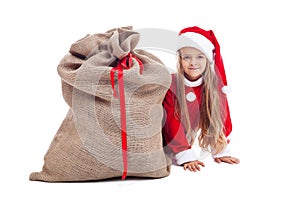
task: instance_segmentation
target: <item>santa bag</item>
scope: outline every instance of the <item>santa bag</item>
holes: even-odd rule
[[[41,172],[31,173],[30,180],[52,182],[77,181],[99,180],[116,177],[124,178],[128,176],[159,178],[169,176],[171,160],[164,153],[161,133],[163,113],[162,102],[170,84],[170,76],[168,71],[161,61],[153,55],[143,50],[135,49],[140,37],[139,33],[132,31],[130,27],[112,29],[103,34],[88,35],[72,45],[69,52],[58,65],[58,72],[62,81],[62,88],[63,96],[70,109],[55,136],[44,158],[44,165]]]

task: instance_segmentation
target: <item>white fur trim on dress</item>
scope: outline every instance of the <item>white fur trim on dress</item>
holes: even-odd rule
[[[226,156],[231,156],[230,147],[229,142],[226,146],[226,148],[221,152],[215,155],[212,154],[213,159],[214,158],[218,158]]]
[[[180,152],[176,154],[175,153],[174,159],[175,157],[175,162],[179,165],[181,165],[187,162],[198,160],[198,155],[196,149],[192,148],[185,150]]]
[[[184,84],[189,87],[196,87],[202,84],[203,82],[203,77],[201,77],[195,81],[192,81],[188,80],[185,76],[184,78]]]

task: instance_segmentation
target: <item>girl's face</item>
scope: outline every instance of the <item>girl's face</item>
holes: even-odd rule
[[[195,48],[191,47],[184,47],[180,49],[180,58],[181,62],[184,72],[185,77],[189,80],[192,81],[194,81],[200,78],[205,70],[207,61],[206,56],[199,50]]]

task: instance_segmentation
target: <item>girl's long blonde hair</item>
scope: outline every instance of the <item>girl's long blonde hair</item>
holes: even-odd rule
[[[202,75],[203,79],[203,84],[201,94],[201,104],[199,107],[199,123],[198,130],[191,130],[191,125],[186,100],[185,94],[184,73],[183,67],[182,67],[180,54],[178,54],[177,70],[176,81],[176,94],[177,100],[175,108],[175,113],[177,117],[179,117],[184,126],[186,130],[187,135],[190,139],[191,145],[194,141],[196,136],[195,133],[201,128],[201,133],[198,138],[199,144],[200,147],[206,150],[213,149],[213,154],[217,154],[224,150],[227,143],[226,138],[224,132],[224,125],[223,121],[224,117],[223,109],[221,109],[222,101],[222,95],[219,91],[220,85],[220,81],[212,70],[209,61],[207,60],[206,68]]]

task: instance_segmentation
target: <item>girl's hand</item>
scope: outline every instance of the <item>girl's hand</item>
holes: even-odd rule
[[[198,160],[189,162],[183,164],[184,170],[189,169],[189,170],[194,172],[199,171],[200,171],[200,167],[199,165],[201,165],[203,167],[205,167],[204,163]]]
[[[224,162],[230,164],[239,164],[240,162],[240,160],[236,158],[229,156],[226,156],[222,157],[213,159],[215,160],[215,162],[219,163]]]

